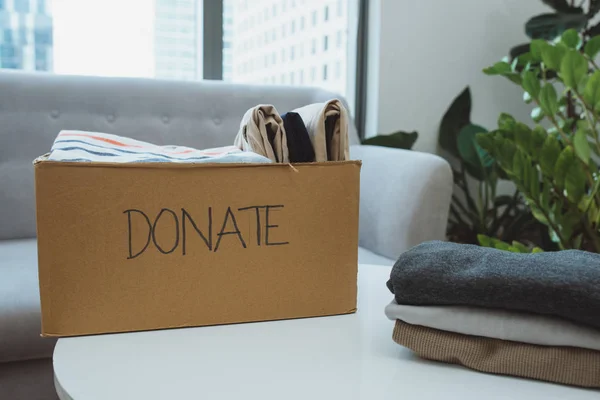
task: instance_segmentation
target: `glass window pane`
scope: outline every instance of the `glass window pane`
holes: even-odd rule
[[[326,89],[345,94],[348,63],[346,44],[349,21],[345,13],[349,0],[306,1],[282,0],[262,0],[260,8],[247,6],[246,0],[224,0],[224,37],[230,38],[230,45],[226,48],[230,53],[230,57],[224,60],[224,70],[232,72],[223,79],[231,82],[265,84],[318,85]],[[250,63],[252,59],[258,60],[253,63],[253,68],[235,68],[235,66]],[[245,27],[245,21],[260,21],[262,17],[263,23],[255,23]],[[267,23],[267,16],[271,22]]]

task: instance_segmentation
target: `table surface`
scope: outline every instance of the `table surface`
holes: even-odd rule
[[[600,392],[516,378],[479,373],[459,366],[423,360],[392,341],[393,322],[384,317],[384,307],[393,299],[385,285],[391,268],[372,265],[361,265],[359,271],[359,296],[358,313],[350,315],[220,326],[92,336],[60,339],[54,351],[55,382],[61,399],[87,400],[126,399],[302,399],[420,399],[487,399],[533,400],[566,399],[573,400],[600,399]]]

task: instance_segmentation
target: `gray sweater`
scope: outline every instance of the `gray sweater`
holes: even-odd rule
[[[521,254],[470,245],[433,241],[416,246],[400,256],[393,268],[387,286],[394,295],[398,304],[417,305],[462,305],[523,311],[556,316],[595,327],[600,329],[600,255],[582,251],[572,250],[531,254]]]

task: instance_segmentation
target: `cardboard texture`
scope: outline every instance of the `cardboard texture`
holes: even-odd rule
[[[70,336],[271,320],[350,313],[356,311],[359,188],[360,162],[354,161],[290,165],[284,164],[183,164],[165,163],[127,164],[50,162],[42,160],[35,163],[40,294],[42,313],[42,336]]]

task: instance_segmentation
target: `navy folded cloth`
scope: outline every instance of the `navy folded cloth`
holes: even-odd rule
[[[398,304],[415,305],[462,305],[522,311],[554,316],[595,327],[600,329],[600,255],[577,250],[570,250],[532,254],[514,253],[472,245],[466,245],[437,241],[433,241],[418,245],[401,255],[393,267],[387,286],[394,295]]]
[[[315,162],[315,152],[307,129],[300,115],[295,112],[287,112],[281,116],[286,134],[289,156],[289,161],[293,163],[298,162]]]

